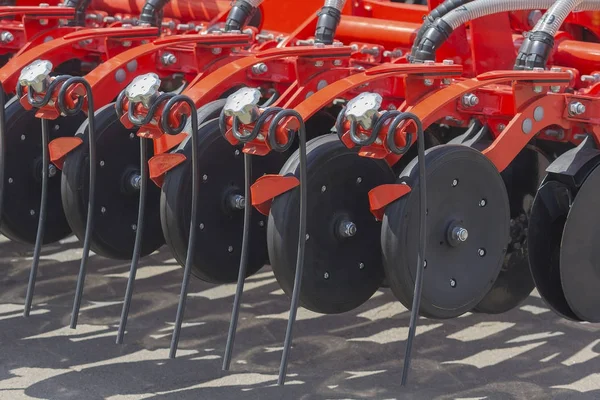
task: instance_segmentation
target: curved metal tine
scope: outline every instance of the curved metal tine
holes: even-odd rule
[[[89,165],[89,176],[88,203],[86,225],[86,230],[84,236],[83,248],[76,288],[70,324],[70,329],[75,329],[77,325],[87,270],[87,265],[91,244],[91,237],[93,230],[94,220],[93,218],[95,206],[96,168],[95,122],[93,95],[91,88],[88,83],[81,78],[72,78],[64,84],[64,89],[70,86],[70,82],[79,82],[83,84],[87,92],[87,98],[88,110],[87,114],[88,120]]]
[[[299,149],[300,201],[298,251],[297,255],[295,276],[290,309],[279,373],[278,380],[278,385],[283,386],[285,382],[287,371],[288,360],[293,337],[293,326],[296,318],[304,266],[304,261],[306,242],[307,196],[307,176],[306,131],[304,122],[298,114],[294,115],[300,121],[300,127],[298,131],[299,141]],[[277,126],[278,115],[271,121],[271,126]]]
[[[194,103],[189,97],[183,95],[179,95],[170,99],[165,108],[167,110],[178,101],[183,101],[187,103],[190,109],[191,129],[192,161],[192,198],[190,222],[190,227],[184,273],[173,332],[169,356],[172,359],[176,357],[179,340],[184,314],[193,260],[194,252],[192,250],[196,241],[197,225],[197,204],[199,185],[199,167],[197,139],[198,125],[198,121],[197,110]]]
[[[127,285],[123,304],[121,317],[116,340],[116,344],[122,344],[123,342],[130,306],[133,294],[135,279],[140,258],[143,234],[145,205],[147,188],[149,177],[147,158],[147,143],[145,139],[140,138],[140,180],[138,216],[137,222],[135,242]]]
[[[0,81],[0,215],[1,217],[3,208],[4,188],[4,184],[5,164],[6,152],[5,137],[6,133],[5,110],[5,105],[6,95],[4,91],[2,83]]]
[[[222,368],[225,371],[229,370],[230,366],[239,316],[239,312],[247,270],[249,251],[250,227],[252,210],[251,197],[252,161],[252,155],[244,153],[245,182],[245,193],[244,222],[243,233],[240,264],[235,296],[232,311],[226,346]]]
[[[417,267],[410,322],[401,381],[401,386],[406,386],[408,375],[410,368],[412,348],[417,326],[421,299],[425,263],[426,239],[426,216],[427,202],[425,164],[425,154],[424,133],[419,121],[417,127],[419,178],[419,183],[420,187],[419,194],[419,208],[420,220],[419,237],[420,235],[417,263]]]
[[[40,207],[36,239],[26,296],[23,316],[27,318],[30,314],[37,275],[46,222],[48,186],[49,153],[48,148],[49,128],[47,119],[41,118],[42,154],[42,182]]]

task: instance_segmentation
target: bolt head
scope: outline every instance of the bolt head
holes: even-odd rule
[[[453,179],[452,183],[452,187],[456,187],[457,186],[459,182],[458,179]]]
[[[359,184],[362,183],[362,179],[363,181],[362,177],[358,177],[356,181],[358,185]]]
[[[100,209],[100,210],[102,214],[106,213],[107,210],[106,207],[102,206]]]
[[[425,79],[424,81],[424,85],[427,86],[432,86],[434,82],[434,80],[430,79]]]
[[[462,242],[466,242],[468,238],[468,230],[462,227],[455,227],[452,232],[452,235],[455,240]]]
[[[484,257],[486,254],[486,250],[482,248],[478,249],[478,254],[480,257]]]
[[[132,224],[131,227],[133,231],[136,231],[137,229],[137,225],[136,224]]]
[[[450,282],[450,286],[453,288],[455,288],[457,284],[456,280],[455,279],[451,279]]]
[[[253,88],[242,88],[237,91],[228,97],[224,107],[224,114],[231,117],[236,117],[244,124],[249,124],[254,121],[257,116],[258,106],[261,96],[260,90]]]
[[[327,189],[327,188],[324,184],[321,188],[321,192],[324,193]]]
[[[131,103],[141,103],[148,108],[152,100],[158,93],[161,81],[157,74],[153,73],[149,73],[147,74],[138,76],[127,86],[125,94],[128,99]]]
[[[586,108],[585,105],[580,102],[571,102],[569,105],[569,110],[570,114],[575,115],[580,115],[586,112]]]
[[[345,115],[348,120],[358,123],[365,129],[369,129],[372,127],[375,118],[382,104],[382,96],[376,93],[370,93],[366,92],[361,94],[348,102],[346,109]]]
[[[11,184],[14,182],[13,178],[8,178],[8,183]]]
[[[22,86],[32,87],[37,92],[42,92],[44,89],[44,84],[50,76],[53,66],[52,62],[45,60],[36,60],[21,70],[18,82]]]
[[[30,214],[31,216],[35,215],[35,210],[31,209],[30,210]]]
[[[481,199],[479,202],[479,206],[481,207],[485,207],[487,203],[486,199]]]
[[[228,252],[231,253],[232,253],[234,249],[233,246],[228,246]]]
[[[327,272],[325,272],[323,276],[324,276],[324,280],[325,278],[326,280],[330,278],[330,274]]]
[[[364,263],[360,262],[362,263],[359,263],[359,268],[360,270],[364,269],[365,266]]]

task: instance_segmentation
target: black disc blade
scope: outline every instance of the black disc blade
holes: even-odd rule
[[[499,273],[505,255],[509,232],[509,203],[504,183],[494,165],[478,151],[462,145],[441,145],[428,150],[426,154],[427,200],[427,235],[426,264],[420,310],[421,315],[433,318],[450,318],[458,316],[474,308],[491,288]],[[393,293],[406,307],[411,307],[416,275],[419,233],[419,185],[417,160],[413,160],[406,168],[400,181],[411,185],[412,191],[386,208],[381,235],[384,264]]]
[[[35,117],[35,110],[26,111],[15,96],[6,106],[6,147],[4,201],[0,231],[12,240],[33,244],[36,237],[40,205],[42,162],[41,129],[40,120]],[[71,229],[68,224],[63,210],[60,193],[61,171],[51,165],[48,189],[47,220],[43,244],[53,243],[70,235]],[[60,117],[55,120],[49,121],[49,140],[65,136],[73,136],[85,118],[84,113],[71,117]]]
[[[579,319],[594,323],[600,322],[600,247],[596,242],[600,232],[600,211],[598,207],[598,200],[600,193],[600,168],[595,168],[587,178],[577,194],[568,214],[563,233],[560,252],[560,276],[565,297],[571,309]]]
[[[528,231],[528,250],[531,273],[538,291],[549,307],[562,317],[573,320],[580,320],[569,306],[562,288],[560,273],[560,244],[562,239],[564,227],[571,203],[572,195],[570,188],[566,185],[557,181],[547,181],[541,186],[536,195],[532,208]]]
[[[357,151],[346,148],[335,135],[326,135],[309,141],[307,145],[307,175],[308,179],[307,240],[300,302],[302,306],[316,312],[332,314],[350,311],[367,301],[382,284],[384,275],[379,248],[380,225],[369,212],[368,190],[380,185],[393,182],[395,177],[392,171],[385,162],[358,156]],[[272,268],[279,283],[286,293],[292,294],[296,265],[299,219],[299,189],[295,188],[275,198],[272,204],[269,220],[267,238]],[[299,174],[299,153],[295,152],[281,171],[281,175]]]
[[[511,215],[510,226],[510,241],[501,271],[492,288],[477,306],[474,311],[492,314],[497,314],[509,311],[523,302],[530,294],[535,286],[530,270],[527,249],[527,229],[533,201],[536,192],[543,178],[540,172],[545,170],[549,163],[547,158],[541,153],[533,149],[525,148],[501,174],[506,186],[509,198]]]
[[[202,280],[214,283],[230,283],[236,281],[239,269],[243,228],[243,208],[239,209],[232,206],[231,199],[239,195],[244,196],[244,173],[243,154],[240,147],[232,147],[221,135],[217,120],[212,120],[200,126],[198,133],[198,142],[200,185],[198,200],[198,229],[192,274]],[[161,214],[162,228],[168,244],[178,262],[184,265],[188,240],[191,209],[191,140],[186,140],[178,150],[186,156],[187,160],[166,174],[161,194]],[[267,255],[265,239],[266,225],[266,217],[255,211],[252,215],[250,234],[250,248],[248,264],[248,275],[255,273],[267,262]],[[281,154],[274,153],[264,157],[254,157],[253,162],[253,176],[254,180],[268,172],[273,174],[284,163]]]
[[[97,164],[96,171],[96,207],[94,211],[94,228],[92,232],[91,247],[92,251],[107,258],[118,259],[131,259],[136,235],[139,195],[139,191],[134,184],[140,172],[139,137],[135,135],[136,130],[127,129],[120,122],[115,111],[114,104],[109,104],[96,112],[96,130],[95,135]],[[62,189],[62,201],[68,221],[78,238],[83,241],[86,225],[89,179],[89,147],[88,125],[86,121],[80,128],[77,135],[83,139],[83,144],[67,155],[63,166]],[[161,230],[159,209],[160,189],[149,181],[144,217],[145,223],[141,254],[143,256],[151,253],[165,243]],[[152,142],[147,139],[148,154],[152,154]]]

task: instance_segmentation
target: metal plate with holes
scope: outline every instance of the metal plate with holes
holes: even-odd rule
[[[96,130],[96,155],[98,163],[96,170],[96,199],[91,247],[92,251],[107,258],[120,259],[130,259],[133,251],[137,227],[139,192],[139,166],[140,162],[139,139],[135,134],[135,130],[129,130],[120,123],[115,111],[114,104],[109,104],[95,112]],[[83,240],[86,225],[89,179],[89,150],[87,128],[87,121],[79,128],[77,135],[83,139],[84,143],[68,154],[63,165],[62,188],[62,200],[68,222],[79,239]],[[165,243],[160,227],[159,205],[160,189],[150,181],[147,192],[141,256],[150,254]],[[152,155],[152,142],[147,141],[149,155]]]
[[[358,156],[357,149],[350,150],[340,142],[336,135],[328,135],[311,140],[307,145],[308,177],[307,243],[300,301],[302,306],[316,312],[332,314],[350,311],[367,301],[382,284],[384,275],[379,248],[380,223],[376,222],[369,210],[368,191],[374,187],[394,181],[395,176],[385,162]],[[271,264],[278,282],[287,294],[292,293],[296,263],[298,236],[299,189],[296,188],[275,198],[271,207],[267,236]],[[279,174],[299,174],[299,153],[295,152]]]
[[[478,151],[462,145],[441,145],[428,150],[426,154],[427,198],[427,233],[426,264],[420,312],[423,316],[434,318],[450,318],[458,316],[474,308],[491,288],[500,271],[508,243],[509,229],[509,203],[504,183],[494,165]],[[419,172],[417,160],[413,160],[405,169],[402,180],[411,186],[412,192],[386,207],[381,234],[384,265],[393,293],[406,306],[411,308],[417,264],[417,252],[419,245]]]
[[[579,190],[571,207],[564,227],[560,251],[560,277],[565,298],[574,314],[582,320],[595,323],[600,322],[600,247],[597,242],[600,232],[600,211],[598,207],[598,200],[600,193],[600,168],[596,167],[587,178]]]
[[[10,239],[31,244],[35,243],[39,215],[41,188],[41,172],[42,157],[40,120],[34,116],[35,111],[27,111],[21,106],[16,96],[6,105],[6,145],[8,150],[6,154],[4,200],[0,230]],[[48,208],[46,228],[44,236],[44,243],[52,243],[64,238],[69,235],[71,231],[64,214],[60,196],[60,188],[61,172],[52,165],[49,172],[48,201]],[[83,121],[85,117],[82,113],[72,117],[61,117],[49,122],[49,140],[64,136],[72,136]]]
[[[529,224],[528,239],[528,249],[531,272],[538,291],[547,304],[558,314],[568,319],[575,320],[580,320],[567,303],[561,282],[560,271],[560,244],[565,223],[572,201],[572,192],[568,186],[559,182],[550,180],[544,183],[537,192],[532,208]]]

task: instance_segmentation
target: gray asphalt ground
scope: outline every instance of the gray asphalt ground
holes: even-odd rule
[[[220,371],[234,291],[233,285],[219,287],[192,280],[178,359],[168,360],[168,350],[183,271],[171,258],[166,247],[143,260],[139,273],[124,346],[114,344],[129,264],[91,256],[79,326],[75,331],[68,328],[80,252],[79,245],[71,239],[44,249],[31,317],[21,317],[32,248],[0,239],[0,399],[266,399],[544,399],[600,399],[600,329],[599,325],[570,323],[556,316],[535,293],[521,307],[501,316],[469,314],[447,322],[421,319],[408,388],[399,385],[409,314],[385,288],[362,307],[345,315],[323,316],[301,310],[296,328],[287,387],[275,386],[286,322],[289,300],[279,289],[268,266],[248,280],[231,372]]]

